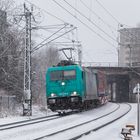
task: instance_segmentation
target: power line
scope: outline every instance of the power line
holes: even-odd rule
[[[35,49],[40,45],[46,41],[54,35],[61,31],[63,29],[67,26],[67,24],[65,25],[57,31],[47,38],[43,40],[43,41],[33,48],[33,51]]]
[[[92,24],[106,35],[110,38],[118,43],[116,39],[115,39],[107,33],[101,28],[91,20],[85,16],[85,15],[75,8],[65,0],[62,0],[69,5],[69,6],[75,10],[82,16],[85,18]]]
[[[68,13],[75,18],[86,27],[92,32],[101,38],[106,42],[112,46],[116,48],[116,46],[102,36],[95,31],[89,26],[77,17],[76,17],[70,12],[60,4],[54,0],[53,0],[54,2]]]
[[[129,26],[125,24],[121,24],[119,20],[110,13],[103,5],[104,4],[100,4],[102,3],[97,0],[96,1],[100,6],[101,7],[114,19],[114,22],[115,20],[118,24],[123,25],[130,27],[130,26]],[[133,27],[131,27],[131,28],[132,28]]]
[[[100,20],[108,27],[111,29],[111,28],[116,31],[116,29],[112,26],[106,22],[95,12],[90,8],[81,0],[80,0],[84,7],[85,7],[93,14]]]
[[[54,32],[49,30],[43,29],[44,30],[50,33],[54,33]],[[72,39],[62,36],[64,37],[61,38],[66,39],[72,41]],[[39,38],[44,39],[46,39],[46,37],[42,35],[41,34],[42,38],[39,36]],[[56,35],[60,36],[59,35],[61,34],[56,33]],[[61,32],[60,31],[60,33],[61,33]]]
[[[70,32],[71,32],[71,31],[76,29],[76,27],[75,27],[70,30],[62,34],[57,37],[54,38],[48,42],[41,45],[40,43],[41,46],[39,46],[32,50],[32,54],[33,53],[37,50],[44,46],[44,45],[48,44],[53,41],[57,39]]]
[[[67,23],[63,24],[57,24],[53,25],[41,26],[37,26],[31,28],[38,29],[57,29],[65,25]],[[69,25],[68,27],[64,27],[66,28],[70,28]]]
[[[97,0],[96,1],[108,14],[118,23],[120,23],[108,10]]]
[[[109,14],[118,24],[119,25],[125,26],[124,25],[129,27],[131,26],[129,26],[125,24],[121,24],[118,19],[113,16],[103,5],[104,4],[102,4],[97,0],[95,1]],[[129,31],[127,30],[128,33],[132,35],[132,37],[129,37],[131,36],[124,34],[126,33],[122,33],[123,35],[131,39],[133,39],[133,37],[134,37],[138,38],[138,37],[133,34]],[[81,1],[83,0],[79,0]],[[137,39],[139,40],[140,40],[140,39]],[[118,43],[120,43],[119,41]],[[132,28],[133,27],[131,27],[131,28]],[[125,28],[124,27],[124,29],[125,29]]]

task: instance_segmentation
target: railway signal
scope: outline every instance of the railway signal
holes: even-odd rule
[[[133,94],[134,93],[138,95],[137,98],[137,127],[138,131],[137,129],[138,137],[140,133],[140,109],[139,111],[140,107],[140,98],[139,100],[140,92],[140,85],[139,82],[133,90]]]

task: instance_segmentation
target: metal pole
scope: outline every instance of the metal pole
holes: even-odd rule
[[[139,129],[140,124],[139,120],[140,122],[139,115],[140,117],[139,113],[140,103],[139,99],[140,89],[140,84],[138,82],[137,86],[138,90],[138,97],[137,101],[138,99],[137,108],[137,123],[138,135],[139,137],[140,130]]]
[[[23,115],[32,115],[32,99],[31,95],[32,97],[31,88],[31,20],[32,12],[30,12],[27,8],[25,4],[24,5],[24,14],[26,22],[26,26],[25,41],[25,50],[24,65],[24,97],[23,101],[24,99],[23,104]]]
[[[119,57],[120,53],[119,55],[120,51],[119,53],[120,45],[120,28],[124,26],[119,23],[118,26],[118,35],[117,39],[118,43],[117,54],[118,52],[117,56],[118,54],[118,68],[120,65],[120,57],[119,59],[120,55]]]
[[[118,24],[118,39],[117,37],[118,45],[117,51],[118,55],[117,53],[118,57],[118,68],[120,66],[119,57],[119,53],[120,41],[120,32],[119,34],[120,28],[120,24]]]
[[[78,60],[80,67],[82,64],[82,52],[81,45],[78,45]]]
[[[129,66],[132,67],[132,45],[131,47],[129,43],[128,45],[129,51]]]
[[[30,68],[29,68],[30,82],[30,88],[29,86],[30,92],[30,115],[32,115],[32,96],[31,85],[31,29],[32,31],[31,26],[31,17],[32,13],[30,11],[29,22],[29,66]]]
[[[119,59],[119,44],[117,49],[118,61],[118,68],[120,66]]]

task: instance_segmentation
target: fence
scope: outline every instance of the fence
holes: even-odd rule
[[[0,117],[2,117],[15,114],[15,113],[16,109],[15,111],[16,103],[16,96],[0,96]]]

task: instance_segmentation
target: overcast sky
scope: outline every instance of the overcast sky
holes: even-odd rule
[[[67,4],[64,0],[54,0],[56,1],[63,6],[70,12],[76,16],[79,19],[91,28],[92,28],[92,31],[81,23],[60,7],[52,0],[28,0],[32,3],[36,5],[41,8],[42,16],[41,18],[38,18],[38,20],[42,21],[42,25],[60,24],[62,22],[48,15],[45,11],[47,11],[58,17],[66,22],[73,24],[73,25],[78,27],[78,39],[82,42],[83,50],[83,61],[94,62],[117,62],[117,48],[118,46],[116,41],[114,40],[117,40],[117,35],[118,24],[120,23],[124,25],[123,27],[125,28],[132,27],[136,27],[140,21],[140,1],[138,0],[98,0],[98,2],[95,0],[65,0],[75,8],[84,14],[89,20],[83,17],[77,12],[68,5]],[[109,12],[112,16],[109,15],[104,9],[104,8],[109,11]],[[22,3],[23,1],[21,0],[18,2]],[[84,6],[86,5],[86,6],[90,8],[88,9]],[[45,10],[43,13],[43,9]],[[43,33],[44,35],[45,37],[45,33]],[[83,5],[84,2],[85,5]],[[88,21],[90,20],[91,22]],[[47,36],[47,31],[46,34]],[[106,41],[103,40],[108,40]]]

